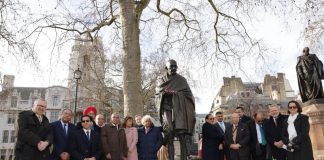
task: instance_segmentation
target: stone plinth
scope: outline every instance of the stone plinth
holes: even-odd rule
[[[315,160],[323,160],[324,158],[324,103],[315,103],[317,102],[309,104],[310,103],[305,103],[303,109],[303,114],[305,114],[309,116],[310,128],[310,132],[309,134],[312,142],[312,146]]]

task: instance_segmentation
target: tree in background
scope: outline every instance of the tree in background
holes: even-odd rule
[[[186,0],[157,0],[155,1],[145,0],[58,0],[54,6],[41,13],[36,18],[34,25],[38,27],[29,34],[36,34],[48,31],[53,32],[57,34],[57,41],[65,41],[75,36],[75,34],[84,35],[88,36],[92,40],[98,36],[102,36],[106,41],[105,45],[110,48],[115,48],[111,54],[116,54],[121,58],[122,84],[124,99],[124,114],[127,115],[143,114],[143,103],[146,101],[144,95],[152,92],[144,92],[143,88],[151,88],[151,82],[147,83],[141,78],[146,74],[150,75],[150,73],[143,74],[145,67],[145,57],[152,53],[163,54],[165,59],[172,53],[181,53],[184,61],[188,61],[188,59],[200,61],[206,65],[210,64],[217,66],[224,64],[235,70],[241,69],[241,63],[242,59],[247,59],[255,61],[266,61],[268,58],[267,51],[261,42],[250,35],[252,31],[247,29],[246,25],[249,21],[253,21],[254,14],[263,9],[269,12],[274,8],[281,8],[275,11],[281,13],[281,9],[292,8],[295,3],[294,1],[282,2],[278,2],[263,0],[259,1],[249,0],[242,1],[238,0],[231,1],[227,0],[216,1],[212,0],[200,0],[196,1]],[[302,7],[308,8],[310,6],[306,5]],[[155,48],[153,52],[151,48]]]

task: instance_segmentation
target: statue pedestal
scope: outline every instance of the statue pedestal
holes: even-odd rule
[[[316,160],[320,160],[324,159],[324,103],[315,103],[309,104],[305,103],[303,109],[303,114],[305,114],[309,116],[310,128],[310,132],[309,134],[311,139],[314,156],[314,159]]]
[[[180,143],[177,139],[177,141],[174,141],[174,143],[175,155],[174,160],[180,160],[180,153],[181,155],[180,150]]]

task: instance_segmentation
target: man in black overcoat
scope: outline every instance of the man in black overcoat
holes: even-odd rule
[[[15,160],[48,160],[50,155],[50,151],[49,147],[53,141],[53,137],[50,124],[47,118],[44,114],[47,106],[47,102],[43,99],[38,99],[34,102],[32,110],[25,111],[19,112],[18,123],[18,134],[17,141],[15,147]]]
[[[281,147],[284,145],[284,144],[282,140],[282,131],[284,127],[285,122],[286,122],[288,117],[287,115],[283,115],[279,112],[280,106],[276,105],[278,104],[274,104],[269,106],[269,111],[271,116],[270,116],[269,120],[264,123],[264,127],[266,135],[266,139],[271,148],[271,156],[277,160],[286,160],[287,156],[287,151]]]

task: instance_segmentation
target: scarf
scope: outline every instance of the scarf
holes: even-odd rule
[[[294,122],[299,114],[299,113],[294,114],[296,115],[291,115],[291,114],[289,115],[287,123],[288,123],[288,127],[287,129],[289,137],[289,141],[292,141],[297,135],[296,128],[295,130]]]

